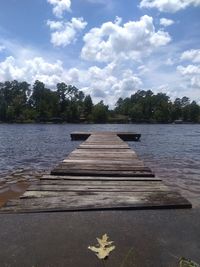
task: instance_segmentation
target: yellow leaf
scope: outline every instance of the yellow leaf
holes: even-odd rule
[[[102,237],[102,239],[98,238],[97,239],[98,242],[100,246],[105,247],[110,245],[114,242],[113,241],[109,241],[108,243],[108,238],[107,234],[104,234]]]
[[[182,258],[179,259],[179,267],[200,267],[200,265],[192,261],[193,260],[186,259],[182,257]]]
[[[89,246],[88,249],[89,249],[94,252],[95,252],[98,258],[100,259],[104,259],[109,256],[110,252],[114,250],[115,248],[115,246],[111,246],[111,243],[112,245],[113,241],[108,241],[108,237],[107,234],[104,234],[101,239],[99,238],[97,238],[98,244],[95,248],[95,246]]]

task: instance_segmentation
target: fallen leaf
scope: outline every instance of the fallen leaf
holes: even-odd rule
[[[105,247],[110,245],[114,242],[112,241],[108,241],[108,237],[107,234],[104,234],[102,237],[102,239],[98,238],[97,239],[98,242],[100,246]]]
[[[200,265],[191,260],[183,258],[180,258],[179,263],[179,267],[200,267]]]
[[[104,259],[109,256],[110,252],[114,250],[115,248],[115,246],[112,246],[113,241],[108,241],[108,237],[107,234],[104,234],[101,239],[99,238],[97,238],[98,243],[95,248],[95,246],[89,246],[88,249],[89,249],[94,252],[95,252],[98,258],[100,259]]]

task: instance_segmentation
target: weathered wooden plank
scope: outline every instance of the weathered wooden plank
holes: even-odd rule
[[[95,137],[97,138],[91,137],[90,137],[83,143],[102,143],[102,139],[105,144],[105,142],[108,143],[119,143],[123,144],[125,142],[123,141],[119,138],[113,138],[115,137],[109,138],[107,138],[103,136],[99,137]]]
[[[68,169],[56,168],[51,171],[52,176],[53,175],[76,175],[81,176],[79,175],[86,176],[104,176],[127,177],[154,177],[155,175],[150,171],[133,170],[131,171],[121,171],[114,170],[116,171],[110,170],[84,170]]]
[[[79,146],[80,149],[84,148],[84,149],[88,148],[86,149],[125,149],[123,148],[131,149],[127,146],[123,145],[103,145],[105,144],[99,145],[87,145],[87,144],[85,145],[83,144]]]
[[[128,155],[133,155],[137,156],[137,154],[133,151],[129,149],[126,149],[122,150],[124,149],[117,150],[113,149],[111,150],[103,149],[105,150],[101,149],[92,150],[90,149],[77,149],[70,153],[71,154],[87,154],[91,153],[96,154],[111,155],[115,156],[119,155],[123,156]]]
[[[90,153],[91,154],[87,154],[83,153],[85,154],[71,154],[65,159],[74,159],[72,158],[76,159],[80,158],[80,159],[84,158],[86,159],[90,159],[90,158],[94,159],[98,158],[96,159],[112,160],[114,161],[115,160],[122,160],[120,161],[129,160],[140,160],[139,158],[134,155],[126,155],[125,157],[125,155],[121,157],[116,155],[115,157],[115,154],[112,158],[110,154],[107,155]]]
[[[77,153],[85,153],[83,152],[89,153],[87,152],[96,153],[103,153],[107,154],[105,153],[112,154],[110,153],[116,154],[114,153],[118,154],[121,153],[119,154],[124,154],[128,153],[130,154],[134,154],[136,153],[132,150],[128,148],[121,149],[113,148],[112,150],[108,149],[98,149],[94,150],[90,149],[79,148],[75,149],[72,153],[74,152]]]
[[[102,163],[97,161],[95,165],[95,163],[88,164],[90,163],[76,162],[63,162],[56,167],[58,169],[75,170],[79,171],[86,170],[105,171],[109,170],[112,171],[146,171],[151,172],[150,168],[142,165],[140,165],[140,162],[135,164],[136,165],[130,164],[124,164],[126,163],[120,164],[114,163],[114,162],[111,164]]]
[[[12,200],[8,202],[7,206],[0,210],[5,213],[13,212],[22,212],[20,213],[29,212],[61,211],[82,210],[89,210],[122,209],[153,209],[157,208],[161,209],[168,208],[191,208],[191,204],[184,198],[180,194],[176,193],[169,191],[171,192],[151,192],[137,193],[121,192],[119,195],[119,192],[105,192],[103,195],[102,192],[91,192],[83,194],[83,192],[69,192],[66,197],[66,194],[61,194],[57,192],[49,192],[44,195],[43,192],[36,192],[39,194],[30,195],[23,199],[17,200]]]
[[[86,140],[91,134],[95,136],[100,135],[102,136],[103,135],[107,137],[107,136],[115,134],[119,137],[124,141],[138,141],[140,139],[141,135],[142,134],[139,134],[131,132],[103,132],[99,133],[91,132],[73,132],[75,133],[71,133],[71,139],[74,140]]]
[[[116,180],[78,180],[56,179],[54,180],[50,179],[46,179],[42,178],[38,183],[34,184],[34,186],[43,185],[64,185],[75,186],[79,185],[88,186],[100,186],[104,187],[111,186],[134,186],[138,187],[149,186],[162,186],[165,184],[159,180],[153,179],[155,180],[148,180],[148,184],[146,180],[122,180],[124,181]],[[31,187],[27,188],[30,189]]]
[[[28,188],[26,192],[29,191],[43,191],[64,192],[74,192],[78,191],[85,192],[91,191],[104,193],[105,192],[151,192],[160,191],[164,192],[165,191],[169,191],[169,188],[163,184],[161,185],[149,185],[147,184],[142,186],[138,185],[130,185],[126,186],[122,185],[118,185],[117,183],[114,185],[106,185],[108,186],[102,185],[78,185],[80,184],[74,185],[54,185],[56,184],[50,185],[41,185],[43,184],[37,185],[32,185]]]
[[[126,167],[133,166],[144,166],[144,165],[143,161],[139,160],[125,160],[127,161],[115,160],[91,159],[80,158],[78,159],[72,158],[68,158],[61,161],[64,163],[73,164],[77,163],[77,167],[79,167],[79,164],[84,165],[84,166],[89,164],[93,165],[92,164],[98,165],[96,164],[103,164],[104,166],[111,165],[115,166],[119,165],[122,166],[122,165]]]
[[[144,166],[143,161],[139,160],[135,152],[127,144],[122,141],[123,138],[133,138],[132,134],[127,133],[126,137],[122,132],[122,137],[118,134],[101,132],[88,135],[88,139],[83,143],[73,152],[58,166],[50,173],[53,175],[43,175],[38,183],[32,184],[19,200],[11,200],[0,212],[31,212],[81,210],[115,209],[174,208],[188,208],[192,205],[184,198],[180,194],[172,192],[159,178],[155,178],[150,168]],[[140,138],[136,134],[135,139]]]
[[[120,140],[110,140],[103,138],[103,140],[88,139],[83,143],[86,144],[103,144],[101,143],[108,144],[115,144],[113,145],[118,144],[116,145],[120,144],[122,145],[127,144],[123,142],[125,141]]]
[[[89,157],[87,156],[97,157],[95,156],[99,157],[116,158],[127,158],[131,157],[133,160],[133,158],[138,159],[137,155],[136,154],[128,153],[121,153],[121,156],[120,153],[121,152],[113,153],[113,156],[111,152],[107,153],[103,151],[102,152],[98,152],[94,150],[90,150],[89,148],[88,152],[86,152],[84,151],[83,153],[79,152],[70,153],[67,157],[79,156],[79,157],[83,156],[84,158],[84,156]]]
[[[107,142],[106,141],[104,142],[92,142],[86,141],[82,143],[82,145],[81,143],[79,147],[82,146],[91,146],[89,145],[94,146],[112,146],[118,148],[118,146],[121,147],[125,148],[129,148],[129,145],[127,143],[121,142],[109,142],[111,141]]]
[[[124,162],[134,162],[134,160],[138,160],[138,158],[134,157],[121,157],[123,158],[117,157],[111,158],[110,156],[108,157],[99,156],[95,155],[96,156],[91,155],[89,156],[81,155],[83,156],[79,155],[72,155],[70,156],[69,156],[65,159],[62,161],[69,160],[81,160],[86,159],[90,161],[90,160],[94,160],[95,157],[96,160],[105,161],[110,161],[115,162],[115,163],[119,161],[119,162],[123,163]]]
[[[71,180],[72,181],[94,181],[106,181],[104,182],[111,181],[143,181],[147,182],[152,181],[162,181],[162,179],[160,178],[149,176],[151,177],[145,176],[147,177],[139,176],[117,176],[97,176],[99,175],[94,176],[90,176],[84,175],[76,176],[64,175],[64,173],[61,177],[61,175],[44,175],[41,177],[40,178],[41,181],[44,180],[50,181],[48,180],[56,181],[58,180],[63,181],[67,180],[67,181]]]

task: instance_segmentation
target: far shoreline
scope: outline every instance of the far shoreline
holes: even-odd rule
[[[128,122],[130,123],[124,122],[86,122],[35,122],[37,121],[31,122],[20,122],[14,121],[16,122],[0,122],[0,125],[15,125],[13,124],[21,125],[19,124],[28,125],[35,125],[33,124],[40,125],[44,124],[47,125],[72,125],[70,124],[79,125],[95,125],[102,124],[121,125],[119,124],[124,125],[200,125],[200,122],[183,122],[179,123],[171,122]]]

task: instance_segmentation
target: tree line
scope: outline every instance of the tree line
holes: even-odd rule
[[[54,90],[47,88],[45,84],[40,81],[36,80],[33,86],[24,81],[20,82],[15,80],[13,81],[7,81],[0,83],[0,122],[50,122],[55,123],[66,122],[70,123],[91,122],[97,123],[116,122],[124,123],[128,122],[143,123],[157,123],[188,122],[196,123],[200,122],[200,106],[194,101],[191,102],[189,98],[185,96],[182,98],[177,98],[173,101],[170,100],[170,97],[163,93],[159,93],[155,94],[151,91],[140,90],[126,98],[119,98],[113,110],[109,110],[108,106],[102,101],[96,104],[94,104],[90,95],[86,95],[79,89],[72,85],[68,85],[62,82],[57,84]]]

